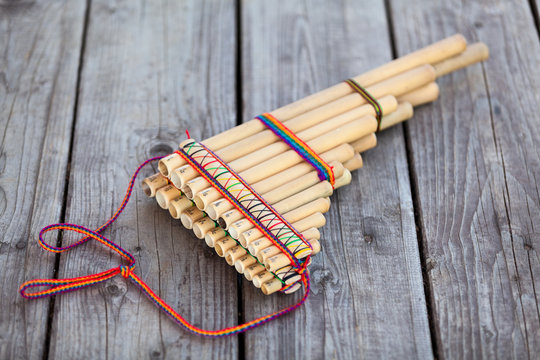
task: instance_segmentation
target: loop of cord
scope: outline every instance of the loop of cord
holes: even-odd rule
[[[124,198],[120,206],[110,219],[96,230],[92,230],[79,225],[66,223],[52,224],[45,227],[39,233],[39,243],[45,250],[55,253],[62,253],[82,244],[91,239],[95,240],[112,250],[123,258],[128,263],[102,272],[73,278],[57,279],[35,279],[23,283],[19,289],[21,296],[27,299],[34,299],[46,297],[66,292],[77,290],[106,281],[118,275],[130,280],[160,309],[164,312],[175,322],[194,334],[210,337],[221,337],[237,334],[259,326],[294,310],[302,305],[306,300],[310,291],[310,283],[308,271],[303,272],[301,280],[304,286],[304,294],[300,301],[293,305],[278,311],[243,324],[216,330],[207,330],[196,327],[175,311],[150,289],[143,280],[134,273],[135,265],[135,259],[131,254],[109,239],[101,234],[103,230],[112,224],[122,212],[130,199],[137,176],[144,166],[163,157],[154,157],[143,162],[134,173],[130,181]],[[48,244],[44,239],[45,233],[56,230],[73,231],[85,236],[79,240],[64,247],[58,247]],[[46,288],[31,292],[32,288]]]

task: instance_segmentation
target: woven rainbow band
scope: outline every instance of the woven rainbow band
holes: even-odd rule
[[[255,118],[259,120],[269,129],[294,150],[307,162],[317,170],[320,180],[323,181],[328,180],[333,187],[335,182],[335,178],[331,167],[314,151],[302,140],[275,117],[268,113],[263,113]]]
[[[194,326],[175,311],[147,286],[145,282],[134,273],[135,259],[131,254],[100,233],[117,219],[126,206],[131,196],[136,177],[144,166],[154,161],[161,159],[161,157],[156,157],[145,161],[137,169],[131,179],[123,201],[113,216],[103,225],[95,231],[75,224],[54,224],[44,227],[39,234],[39,244],[46,250],[55,253],[61,253],[83,244],[89,240],[93,239],[104,245],[122,257],[128,263],[102,272],[73,278],[59,279],[35,279],[23,283],[19,289],[20,295],[27,299],[36,299],[77,290],[100,283],[119,275],[130,280],[160,309],[178,324],[195,334],[210,337],[220,337],[234,335],[259,326],[299,308],[306,300],[310,291],[310,284],[308,270],[302,274],[301,280],[305,290],[302,298],[295,304],[265,316],[260,317],[243,324],[216,330],[206,330]],[[43,238],[45,233],[56,230],[72,231],[85,235],[82,239],[63,247],[58,247],[48,244]],[[32,288],[46,288],[41,290],[30,292]]]
[[[368,91],[357,82],[353,79],[348,79],[344,81],[354,90],[358,93],[371,105],[372,105],[375,111],[378,124],[377,128],[377,132],[380,131],[381,123],[383,115],[382,108],[376,98],[371,95]]]
[[[213,152],[201,143],[191,140],[184,143],[177,152],[180,156],[220,193],[228,201],[266,237],[287,256],[293,269],[299,274],[303,273],[312,250],[311,246],[302,235],[298,232],[241,177]]]

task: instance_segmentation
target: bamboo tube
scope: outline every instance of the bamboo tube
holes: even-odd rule
[[[262,188],[270,190],[275,188],[266,183],[268,179],[276,180],[276,185],[284,183],[279,180],[279,175],[283,176],[283,178],[290,179],[300,176],[313,170],[312,165],[305,163],[303,163],[271,176],[266,179],[256,183],[252,187],[259,193],[263,193],[266,191],[261,191]],[[354,149],[348,144],[343,144],[320,155],[323,160],[328,163],[332,163],[334,161],[342,163],[350,159],[354,156]],[[204,209],[212,219],[216,220],[226,211],[232,208],[226,200],[222,199],[214,202]],[[288,170],[292,170],[295,167],[295,173],[287,173]],[[211,189],[208,191],[219,193],[216,189]]]
[[[168,183],[168,179],[163,176],[159,173],[157,173],[145,179],[140,183],[145,194],[150,197],[154,197],[156,193],[157,190],[167,185]]]
[[[465,50],[461,55],[441,61],[434,65],[435,70],[438,77],[445,75],[449,73],[473,64],[488,59],[489,55],[489,48],[483,43],[479,42],[473,44],[469,46]]]
[[[320,228],[326,224],[326,220],[323,214],[319,212],[317,212],[291,224],[297,231],[302,232],[307,230],[311,228]],[[241,234],[238,240],[244,247],[249,246],[250,243],[264,236],[259,230],[255,228],[251,228]]]
[[[354,120],[360,119],[366,116],[375,116],[373,106],[366,104],[330,118],[316,125],[306,128],[301,131],[296,132],[296,135],[305,142],[312,140]],[[247,154],[228,163],[231,168],[238,172],[240,172],[258,164],[259,163],[290,149],[289,145],[282,141],[274,134],[274,142],[260,149]],[[389,114],[396,110],[398,104],[394,96],[389,95],[381,98],[379,102],[384,114]],[[271,130],[264,130],[270,134]]]
[[[247,255],[235,261],[235,267],[238,272],[242,274],[247,267],[257,262],[254,256],[250,255]],[[320,240],[320,233],[318,229],[313,227],[301,233],[303,237],[309,239],[313,239]]]
[[[192,206],[192,207],[186,210],[181,214],[180,219],[183,225],[188,229],[192,229],[195,222],[201,219],[206,216],[203,212],[196,208],[197,207]]]
[[[181,193],[177,188],[170,184],[166,186],[159,189],[155,194],[156,200],[160,207],[164,209],[168,209],[169,205],[170,202],[175,199],[180,198],[181,194]]]
[[[218,227],[217,227],[205,233],[205,241],[208,246],[212,248],[214,248],[216,242],[227,235],[227,233],[222,228]]]
[[[224,256],[226,261],[229,265],[234,266],[235,262],[239,259],[244,256],[246,256],[247,252],[244,248],[238,245],[226,251]]]
[[[356,81],[366,87],[378,82],[426,63],[435,64],[440,62],[464,51],[466,47],[466,41],[462,35],[458,34],[442,40],[385,64],[353,78]],[[340,83],[273,111],[272,114],[282,121],[285,121],[334,100],[342,97],[354,91],[345,83]],[[238,140],[252,135],[257,133],[265,128],[259,121],[254,119],[203,141],[204,144],[213,150],[220,149]]]
[[[407,102],[404,102],[399,104],[395,112],[392,113],[382,119],[380,128],[383,130],[392,126],[400,122],[410,119],[413,115],[413,108],[411,104]]]
[[[363,166],[363,161],[361,155],[358,153],[356,153],[354,157],[343,164],[343,165],[347,170],[351,171],[359,169]]]
[[[292,224],[297,222],[315,213],[325,213],[329,210],[330,206],[330,200],[327,198],[319,198],[282,215],[285,220]],[[239,239],[239,234],[236,230],[230,232],[231,237]],[[271,245],[271,241],[265,237],[261,238],[267,240]],[[240,242],[243,246],[247,246],[247,243]],[[268,226],[272,226],[273,222],[269,222]],[[249,248],[252,254],[257,255],[253,251]]]
[[[268,204],[273,205],[310,187],[315,185],[320,182],[317,171],[313,171],[289,183],[276,188],[262,196]],[[228,230],[233,223],[243,218],[241,212],[236,209],[231,209],[219,217],[218,224],[223,228]],[[337,176],[341,177],[343,174],[345,169],[340,163],[336,166]],[[231,229],[231,235],[234,239],[238,237],[233,234],[235,234],[233,229]],[[255,211],[258,209],[252,209]]]
[[[273,207],[279,214],[285,214],[305,204],[315,201],[320,198],[325,198],[331,196],[333,192],[332,186],[326,181],[325,182],[321,182],[305,190],[279,202],[273,205]],[[241,234],[253,228],[253,225],[246,219],[241,219],[232,224],[229,230],[240,242],[243,245],[247,244],[242,237]],[[262,233],[256,231],[261,235],[256,237],[262,236]]]
[[[193,202],[186,197],[184,196],[180,196],[169,201],[169,212],[171,216],[175,219],[180,219],[182,213],[193,206]]]
[[[418,106],[435,101],[439,95],[439,86],[434,82],[431,83],[411,92],[398,97],[399,103],[408,102],[414,107]]]
[[[437,76],[444,75],[450,71],[458,69],[467,65],[487,58],[488,52],[484,44],[475,44],[461,55],[457,55],[465,50],[466,42],[461,35],[455,35],[391,62],[373,70],[366,74],[353,78],[364,86],[374,95],[377,96],[376,91],[368,87],[370,85],[387,82],[394,77],[398,77],[412,70],[421,68],[423,64],[431,64],[438,67]],[[305,105],[298,107],[304,109],[291,116],[286,116],[278,110],[271,113],[282,121],[286,121],[305,112],[312,111],[318,107],[324,106],[333,101],[346,96],[353,91],[347,84],[341,83],[300,101]],[[221,149],[264,130],[264,125],[257,120],[252,120],[202,142],[212,149]],[[179,159],[175,166],[180,166],[184,161]],[[287,107],[296,107],[295,102]],[[168,168],[163,174],[167,174],[170,172]],[[395,95],[400,95],[399,91],[395,91]],[[309,102],[310,106],[304,107]]]
[[[271,205],[308,187],[320,182],[317,171],[312,171],[304,175],[299,176],[287,183],[276,187],[264,193],[259,192],[252,186],[257,193],[261,194],[265,201]],[[194,197],[194,201],[198,208],[202,210],[204,209],[204,205],[209,192],[205,190]],[[344,168],[340,162],[335,161],[328,164],[333,167],[334,176],[339,177],[343,174]],[[220,210],[224,213],[227,209],[233,209],[233,205],[228,202],[222,206]],[[215,212],[208,207],[207,211],[210,217],[214,220]]]
[[[377,121],[372,117],[366,117],[362,119],[353,121],[339,128],[313,140],[306,143],[315,151],[320,154],[340,145],[346,143],[352,142],[376,130],[377,126]],[[295,150],[289,150],[279,155],[261,163],[241,173],[241,176],[249,183],[253,183],[287,169],[303,161],[303,159]]]
[[[351,144],[356,153],[361,153],[375,147],[377,143],[377,138],[375,134],[376,133],[372,133],[352,143]]]
[[[223,257],[226,251],[236,246],[237,246],[237,242],[229,236],[225,236],[225,237],[221,239],[216,242],[214,248],[219,257]]]
[[[387,95],[399,96],[429,83],[435,80],[435,71],[431,65],[422,65],[371,86],[366,89],[377,99]],[[366,103],[364,98],[355,93],[334,101],[312,111],[310,111],[286,122],[286,126],[294,132],[311,127],[331,117],[336,116]],[[257,150],[276,141],[279,138],[269,130],[264,130],[252,136],[245,138],[215,152],[224,162],[229,162],[242,156]],[[161,160],[159,168],[162,175],[168,176],[175,167],[169,165],[172,164],[178,168],[183,161],[178,154],[172,154],[171,156]],[[197,176],[197,172],[193,169],[186,168],[182,176],[182,185],[187,181]],[[172,160],[173,156],[177,160]]]
[[[409,92],[435,80],[435,71],[431,65],[422,65],[378,83],[367,88],[371,95],[378,99],[384,96],[391,95],[398,96]],[[338,115],[366,103],[365,99],[357,94],[353,93],[301,115],[286,122],[286,125],[291,131],[296,132],[314,126],[327,119]],[[215,152],[223,161],[228,162],[259,149],[276,141],[278,138],[274,133],[269,130],[263,130],[255,135],[245,138]],[[166,171],[161,173],[167,176],[172,168],[166,166]],[[197,174],[194,169],[190,179],[195,177]],[[161,164],[166,165],[165,161]],[[183,177],[187,178],[186,173]]]
[[[254,277],[255,276],[259,273],[263,271],[265,271],[265,267],[259,263],[255,263],[247,267],[243,273],[245,277],[248,281],[252,281]]]
[[[192,229],[196,237],[200,239],[204,239],[206,234],[207,233],[211,230],[217,227],[217,224],[211,219],[207,217],[205,217],[193,223]]]

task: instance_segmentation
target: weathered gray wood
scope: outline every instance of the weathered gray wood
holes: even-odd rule
[[[321,243],[323,251],[312,260],[312,293],[305,306],[293,314],[246,334],[246,358],[300,358],[312,359],[329,358],[432,358],[432,353],[407,168],[403,132],[398,128],[380,135],[380,147],[365,155],[365,168],[356,173],[352,185],[338,191],[332,198],[333,202]],[[361,6],[343,1],[324,2],[320,1],[292,2],[245,1],[243,5],[242,24],[245,121],[258,113],[272,109],[331,85],[391,59],[390,45],[384,7],[381,1],[369,1]],[[249,319],[278,309],[297,300],[299,295],[266,297],[246,281],[243,287],[245,316]]]
[[[540,175],[540,156],[538,151],[540,142],[540,46],[527,1],[488,0],[471,2],[447,1],[392,1],[392,9],[398,52],[404,53],[420,45],[459,31],[464,33],[470,40],[482,40],[490,46],[491,57],[487,62],[441,79],[441,101],[418,112],[409,126],[416,182],[421,210],[421,223],[430,270],[429,275],[433,296],[437,335],[442,358],[537,358],[540,351],[540,256],[540,196],[538,190]]]
[[[235,119],[235,10],[233,1],[159,1],[146,2],[101,0],[92,2],[81,81],[67,213],[68,221],[96,227],[113,214],[123,197],[129,176],[143,160],[158,153],[170,153],[185,136],[184,131],[187,127],[195,138],[204,138],[233,126]],[[178,358],[234,358],[238,351],[237,338],[211,339],[197,337],[180,328],[161,312],[131,283],[118,277],[101,285],[58,297],[51,342],[51,358],[81,359]],[[154,200],[147,198],[136,188],[132,202],[107,235],[137,257],[136,273],[173,307],[197,325],[209,328],[217,328],[237,324],[236,273],[166,212],[158,208]],[[89,244],[61,257],[60,277],[90,273],[120,265],[120,259],[101,246]],[[152,174],[148,168],[143,175]]]
[[[74,107],[81,38],[85,6],[85,1],[46,1],[24,2],[0,2],[0,47],[2,54],[0,58],[0,270],[0,290],[0,359],[27,358],[41,358],[45,342],[49,300],[27,301],[18,295],[18,288],[22,282],[34,278],[52,277],[55,255],[43,251],[36,241],[38,232],[43,226],[59,220],[63,203],[64,191]],[[55,244],[56,236],[50,236],[50,240]]]

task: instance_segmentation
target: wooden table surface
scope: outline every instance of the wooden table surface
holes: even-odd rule
[[[214,358],[224,359],[429,358],[538,358],[540,353],[540,51],[538,27],[539,0],[456,0],[214,1],[0,0],[0,359],[23,358],[37,359]],[[483,41],[490,47],[491,59],[440,79],[440,100],[417,109],[413,120],[380,134],[378,147],[364,155],[364,168],[355,173],[352,185],[335,192],[322,240],[323,250],[312,263],[312,295],[299,311],[240,336],[218,339],[198,338],[177,327],[131,284],[119,276],[100,285],[50,299],[26,301],[17,294],[21,282],[38,277],[68,277],[97,272],[119,264],[118,258],[92,242],[58,257],[42,250],[36,240],[41,227],[53,222],[71,222],[95,228],[110,217],[122,199],[130,174],[143,159],[172,152],[188,128],[194,138],[204,139],[261,113],[278,107],[457,32],[463,33],[470,42]],[[136,273],[177,310],[200,327],[219,328],[262,315],[293,302],[298,296],[264,296],[138,189],[124,214],[106,234],[137,257]],[[66,244],[76,236],[53,234],[48,240]]]

